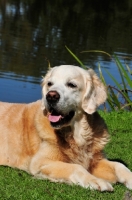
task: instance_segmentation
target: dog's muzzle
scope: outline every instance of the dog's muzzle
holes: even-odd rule
[[[53,105],[57,104],[60,98],[60,94],[56,91],[49,91],[46,96],[46,99],[49,105],[49,106],[53,106]]]
[[[60,98],[60,94],[56,91],[49,91],[46,96],[46,100],[48,104],[48,118],[51,124],[54,128],[60,128],[60,127],[68,125],[75,114],[75,111],[74,110],[66,111],[68,112],[64,114],[60,109],[60,112],[57,108],[57,103],[59,102]]]

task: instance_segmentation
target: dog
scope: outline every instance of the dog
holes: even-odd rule
[[[106,124],[97,111],[98,106],[105,102],[107,97],[107,91],[104,85],[92,69],[85,70],[77,66],[67,65],[63,65],[51,68],[42,81],[42,100],[27,104],[20,104],[0,102],[0,165],[11,166],[9,167],[18,168],[27,172],[38,178],[47,179],[56,182],[62,182],[79,185],[83,187],[101,191],[113,191],[112,184],[118,182],[125,184],[127,188],[132,189],[132,173],[126,166],[121,163],[108,160],[103,153],[103,149],[109,140],[109,136]]]

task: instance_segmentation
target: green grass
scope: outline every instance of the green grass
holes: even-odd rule
[[[123,200],[125,194],[128,190],[123,184],[118,184],[114,185],[114,192],[111,193],[107,192],[90,191],[89,189],[85,189],[78,186],[71,186],[66,184],[58,183],[51,183],[46,180],[39,180],[34,178],[28,174],[20,170],[14,169],[8,167],[0,166],[0,200],[110,200]],[[108,158],[112,159],[119,159],[126,163],[132,171],[132,125],[131,121],[132,117],[132,112],[115,112],[105,113],[101,111],[100,113],[103,117],[108,125],[109,130],[111,137],[110,143],[106,146],[105,151]],[[131,195],[132,197],[132,192],[129,191]]]
[[[116,55],[113,55],[113,62],[114,60],[118,69],[118,73],[119,73],[121,79],[121,83],[119,83],[113,75],[108,72],[110,71],[105,70],[110,77],[113,81],[115,85],[116,86],[109,85],[107,86],[105,79],[103,76],[100,65],[99,65],[98,69],[99,68],[100,77],[108,89],[108,96],[107,103],[108,103],[111,110],[125,110],[132,111],[132,82],[131,78],[132,72],[130,68],[127,64],[124,67],[121,62]]]

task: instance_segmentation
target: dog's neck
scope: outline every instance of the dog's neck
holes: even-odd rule
[[[60,128],[62,129],[58,129],[55,131],[58,136],[62,138],[66,141],[68,141],[72,136],[73,138],[73,134],[72,131],[71,126],[68,126],[64,127]]]
[[[92,126],[90,125],[92,122],[92,115],[87,115],[89,114],[84,113],[82,118],[80,120],[76,121],[75,122],[73,126],[73,130],[74,136],[73,134],[74,139],[79,146],[82,146],[86,144],[86,145],[90,145],[92,140],[91,140],[93,133]]]
[[[90,124],[92,123],[92,116],[90,116],[85,113],[84,113],[82,118],[78,120],[75,120],[72,124],[71,126],[63,127],[63,128],[56,131],[58,135],[59,134],[62,137],[67,141],[71,139],[72,138],[73,138],[78,146],[82,146],[86,144],[86,145],[90,145],[92,140],[91,140],[93,133],[92,129]]]

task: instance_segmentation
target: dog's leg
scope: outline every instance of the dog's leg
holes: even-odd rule
[[[37,176],[44,179],[48,179],[52,181],[58,182],[73,183],[77,185],[79,185],[83,187],[97,190],[104,191],[112,191],[113,189],[110,183],[104,180],[98,178],[92,175],[85,169],[80,165],[74,164],[66,163],[59,161],[57,161],[45,160],[43,164],[43,165],[40,166],[36,168],[33,167],[39,162],[33,164],[30,169],[31,173],[35,176]]]
[[[132,189],[132,172],[124,165],[118,162],[111,161],[104,159],[100,161],[99,161],[97,165],[92,169],[92,174],[97,177],[101,178],[113,183],[119,182],[125,184],[127,188]]]

